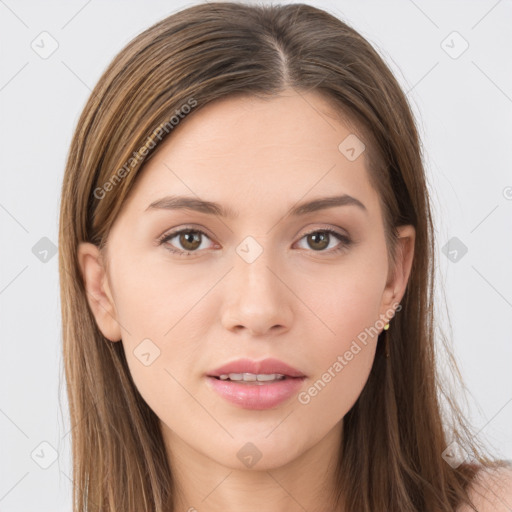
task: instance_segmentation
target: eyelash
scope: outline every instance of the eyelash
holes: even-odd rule
[[[311,251],[313,252],[320,253],[337,254],[349,248],[349,247],[353,242],[349,237],[329,228],[325,228],[321,229],[315,229],[304,234],[299,240],[301,240],[309,235],[317,233],[327,233],[334,236],[336,238],[341,242],[337,248],[326,251],[325,250],[319,251]],[[157,240],[158,245],[162,245],[177,236],[183,233],[199,233],[209,238],[210,238],[205,232],[199,229],[191,228],[182,228],[182,229],[174,231],[170,233],[165,233]],[[164,247],[172,253],[176,254],[181,257],[188,257],[192,254],[200,252],[199,250],[189,252],[177,249],[167,245]]]

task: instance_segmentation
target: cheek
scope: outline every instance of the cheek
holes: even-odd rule
[[[299,403],[309,410],[309,415],[316,417],[315,422],[333,426],[348,412],[357,400],[367,381],[374,361],[378,332],[375,328],[375,318],[378,318],[378,302],[370,286],[364,294],[360,286],[357,293],[353,293],[348,283],[341,293],[331,296],[331,300],[324,296],[325,303],[322,310],[325,314],[326,321],[335,334],[323,329],[327,334],[315,337],[315,343],[304,349],[309,352],[309,359],[315,371],[307,387],[298,397]]]
[[[324,362],[322,370],[313,378],[307,387],[298,395],[298,401],[304,409],[305,418],[314,418],[314,425],[323,425],[326,429],[330,429],[336,424],[348,413],[359,397],[367,381],[374,359],[375,350],[373,345],[366,345],[356,342],[349,345],[347,350],[331,351],[329,355]]]
[[[359,336],[365,338],[364,333],[372,330],[378,320],[385,283],[386,275],[384,270],[379,262],[374,262],[373,266],[360,262],[354,265],[350,264],[342,265],[335,269],[331,268],[330,272],[316,273],[314,280],[310,279],[296,292],[310,308],[313,314],[307,314],[307,323],[317,322],[317,331],[325,341],[324,345],[328,351],[334,347],[336,351],[343,351],[347,349],[351,341]],[[367,341],[371,341],[371,336],[367,334]]]
[[[305,293],[305,302],[314,305],[311,309],[320,314],[307,316],[308,332],[314,333],[315,342],[308,348],[312,364],[316,372],[311,384],[299,398],[300,403],[315,410],[315,416],[329,424],[345,415],[358,398],[367,380],[373,364],[378,334],[380,330],[379,311],[386,277],[382,265],[376,262],[371,270],[367,263],[339,269],[324,280],[312,282]]]
[[[113,273],[114,293],[117,317],[123,332],[122,341],[131,375],[140,393],[153,410],[161,411],[180,403],[187,403],[191,399],[183,387],[190,388],[190,375],[197,366],[202,346],[201,342],[206,338],[208,326],[213,322],[212,317],[215,306],[205,294],[211,286],[212,276],[200,275],[184,272],[177,267],[169,273],[169,266],[158,266],[139,261],[130,261],[126,259],[116,265]]]
[[[200,385],[191,377],[205,348],[200,341],[207,339],[222,310],[222,302],[218,299],[229,290],[212,290],[219,277],[206,266],[197,265],[194,269],[178,265],[169,270],[170,264],[151,264],[138,260],[116,265],[114,277],[117,311],[120,322],[127,332],[123,336],[123,344],[132,376],[140,393],[151,408],[161,417],[165,417],[165,412],[177,407],[195,410],[193,401],[180,384],[184,384],[192,395],[202,392]],[[325,425],[334,425],[350,408],[357,399],[367,380],[374,359],[376,335],[372,338],[371,328],[378,318],[380,302],[385,281],[384,264],[374,261],[372,265],[365,257],[354,257],[339,265],[323,266],[303,263],[307,268],[287,269],[282,279],[290,283],[295,295],[285,295],[293,312],[291,331],[299,334],[300,349],[312,372],[309,385],[295,404],[304,416],[304,420],[312,415]]]
[[[164,339],[167,333],[180,327],[179,323],[185,320],[188,313],[207,291],[206,285],[209,281],[207,276],[199,276],[185,272],[178,266],[171,268],[169,263],[160,263],[155,265],[150,258],[133,260],[126,258],[117,265],[114,274],[116,311],[120,322],[127,332],[127,336],[135,340],[140,338],[153,337],[160,339]]]

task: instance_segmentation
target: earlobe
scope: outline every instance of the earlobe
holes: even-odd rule
[[[414,257],[415,239],[415,229],[412,225],[398,226],[399,236],[400,236],[397,256],[396,275],[396,286],[398,287],[400,300],[401,300],[404,294],[410,274]]]
[[[394,268],[390,274],[384,295],[383,302],[383,308],[388,309],[392,306],[398,304],[402,299],[406,289],[411,270],[414,257],[415,237],[415,228],[411,225],[405,225],[397,228],[399,234],[398,245],[396,249],[396,263]]]
[[[96,245],[86,242],[81,242],[78,247],[78,260],[83,280],[87,295],[88,302],[97,324],[104,336],[111,341],[119,341],[121,338],[121,333],[120,326],[117,320],[117,315],[114,302],[108,285],[108,281],[101,254],[99,249]]]

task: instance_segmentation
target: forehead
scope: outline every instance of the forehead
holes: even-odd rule
[[[146,206],[166,192],[187,194],[214,201],[227,202],[237,211],[242,211],[244,207],[259,208],[325,194],[349,194],[370,202],[376,198],[370,184],[362,136],[352,124],[347,124],[319,93],[298,93],[289,89],[276,97],[266,99],[250,96],[227,97],[209,104],[183,119],[144,166],[131,195],[139,207]],[[361,154],[356,158],[347,158],[347,144]]]

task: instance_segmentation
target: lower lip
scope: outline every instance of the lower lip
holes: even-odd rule
[[[261,384],[255,383],[239,383],[227,380],[222,380],[211,377],[207,377],[210,386],[225,399],[229,402],[244,409],[260,410],[269,409],[277,406],[291,397],[299,391],[306,377],[296,378],[288,378],[270,383],[265,383]]]

